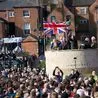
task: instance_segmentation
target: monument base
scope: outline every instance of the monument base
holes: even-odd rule
[[[98,71],[97,68],[98,70],[98,59],[97,61],[98,55],[98,50],[96,49],[87,49],[85,50],[67,50],[51,51],[47,51],[45,52],[46,60],[46,71],[49,76],[52,77],[52,74],[55,67],[57,66],[61,69],[62,69],[65,75],[68,75],[71,71],[71,70],[76,68],[77,69],[82,73],[84,74],[88,74],[92,72],[90,71],[96,70],[94,71]]]

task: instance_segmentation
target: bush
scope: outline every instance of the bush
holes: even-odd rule
[[[45,68],[46,66],[45,60],[40,60],[39,63],[39,67],[41,68]]]

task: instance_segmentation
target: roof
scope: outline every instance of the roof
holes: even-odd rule
[[[5,22],[3,23],[8,23],[6,20],[0,17],[0,22],[2,23]]]
[[[0,3],[0,10],[4,10],[9,9],[10,10],[14,7],[34,7],[39,6],[39,4],[38,0],[5,0],[1,2]]]
[[[88,6],[94,3],[96,0],[73,0],[73,6]]]
[[[27,36],[29,37],[25,37],[27,38],[22,41],[24,42],[34,42],[39,41],[37,39],[31,36]]]

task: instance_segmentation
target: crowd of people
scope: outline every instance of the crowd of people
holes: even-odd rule
[[[91,38],[87,37],[83,38],[85,39],[80,40],[80,44],[78,44],[78,42],[75,36],[70,36],[66,41],[66,38],[62,37],[61,37],[58,39],[54,38],[51,43],[50,46],[51,49],[57,50],[58,48],[58,50],[71,49],[89,49],[87,48],[91,49],[89,48],[94,49],[98,46],[97,45],[96,39],[93,35]]]
[[[97,76],[95,72],[96,71],[93,71],[91,76],[87,77],[83,77],[79,71],[73,69],[70,74],[65,77],[63,71],[58,67],[55,68],[53,72],[53,77],[49,78],[47,74],[46,73],[44,68],[40,69],[41,68],[31,68],[28,66],[27,68],[25,67],[21,69],[22,68],[13,67],[9,69],[5,69],[0,72],[0,98],[98,98],[95,96],[95,92],[96,94],[98,90],[98,81]]]
[[[38,58],[35,54],[31,55],[18,56],[14,53],[12,52],[2,53],[1,51],[0,56],[0,70],[2,70],[4,68],[10,68],[14,66],[12,65],[15,65],[20,68],[23,67],[27,67],[28,64],[31,68],[36,66],[36,62],[38,62]]]
[[[77,47],[77,41],[75,37],[76,36],[72,36],[72,37],[69,38],[71,39],[67,39],[64,37],[54,38],[51,43],[50,46],[50,48],[55,50],[60,49],[58,50],[71,49],[76,49]]]
[[[97,48],[97,42],[95,36],[90,37],[92,38],[86,37],[85,36],[84,41],[83,39],[80,45],[80,48],[85,49],[92,48],[93,49]]]

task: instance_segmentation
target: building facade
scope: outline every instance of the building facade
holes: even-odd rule
[[[50,17],[47,19],[51,19],[51,17],[55,16],[56,18],[56,20],[61,21],[59,22],[64,21],[66,21],[70,16],[71,24],[71,26],[70,24],[73,34],[75,34],[79,40],[80,38],[81,40],[81,36],[94,36],[92,35],[96,36],[98,29],[98,0],[64,0],[64,4],[63,2],[64,5],[62,5],[62,2],[56,2],[59,1],[63,1],[61,0],[52,0],[54,1],[53,4],[53,8],[55,9],[51,10],[51,12],[48,17]],[[54,6],[55,4],[56,6],[56,7]]]
[[[2,0],[0,3],[0,21],[1,19],[0,24],[0,38],[5,37],[11,36],[12,35],[24,37],[28,35],[33,32],[34,32],[35,29],[37,29],[37,26],[39,14],[39,7],[38,0],[32,0],[34,1],[30,0],[31,1],[27,0],[28,1],[22,0],[23,1],[19,0],[4,0],[4,1]],[[6,32],[3,30],[6,29]],[[5,23],[6,27],[4,25]]]
[[[74,8],[75,22],[75,24],[76,30],[75,30],[77,35],[80,40],[82,36],[87,36],[91,37],[92,36],[96,36],[97,38],[97,12],[98,0],[74,0],[73,4]]]
[[[38,45],[39,47],[38,43],[38,39],[34,37],[31,35],[29,36],[25,39],[23,40],[22,44],[22,48],[24,51],[29,53],[30,55],[34,55],[38,56],[39,52],[38,54],[39,50],[38,52]]]
[[[47,20],[50,21],[55,18],[58,22],[66,21],[69,17],[71,20],[71,26],[72,32],[73,32],[80,36],[82,32],[82,34],[87,35],[92,34],[90,35],[95,35],[97,31],[98,17],[97,19],[98,9],[98,0],[64,0],[64,2],[61,0],[52,0],[51,5],[52,6],[47,6],[44,8],[48,11],[46,13],[44,10],[44,15],[42,16],[46,17],[48,16]],[[38,24],[38,20],[42,18],[41,17],[39,13],[40,4],[41,3],[37,1],[39,0],[26,0],[28,1],[22,0],[23,1],[19,0],[1,0],[0,5],[0,19],[4,22],[0,21],[0,26],[1,30],[0,33],[0,38],[10,35],[13,35],[20,36],[24,37],[30,34],[31,33],[33,33],[35,29],[37,29]],[[5,27],[4,25],[5,23]]]
[[[65,22],[70,20],[71,22],[70,27],[74,36],[75,34],[77,37],[77,39],[81,39],[82,36],[91,36],[93,35],[97,37],[98,36],[97,31],[98,33],[98,0],[64,0],[64,3],[63,0],[52,0],[51,4],[50,4],[51,6],[44,5],[45,9],[44,7],[43,13],[42,12],[41,14],[42,10],[40,10],[41,6],[39,0],[1,0],[0,3],[0,38],[4,37],[8,37],[12,35],[24,37],[26,37],[32,33],[32,35],[37,28],[38,30],[38,25],[41,24],[42,26],[42,21],[44,17],[46,21],[50,21],[54,19],[58,22],[60,22],[65,21]],[[43,18],[42,15],[42,13],[43,14]],[[39,36],[38,33],[37,35]]]

